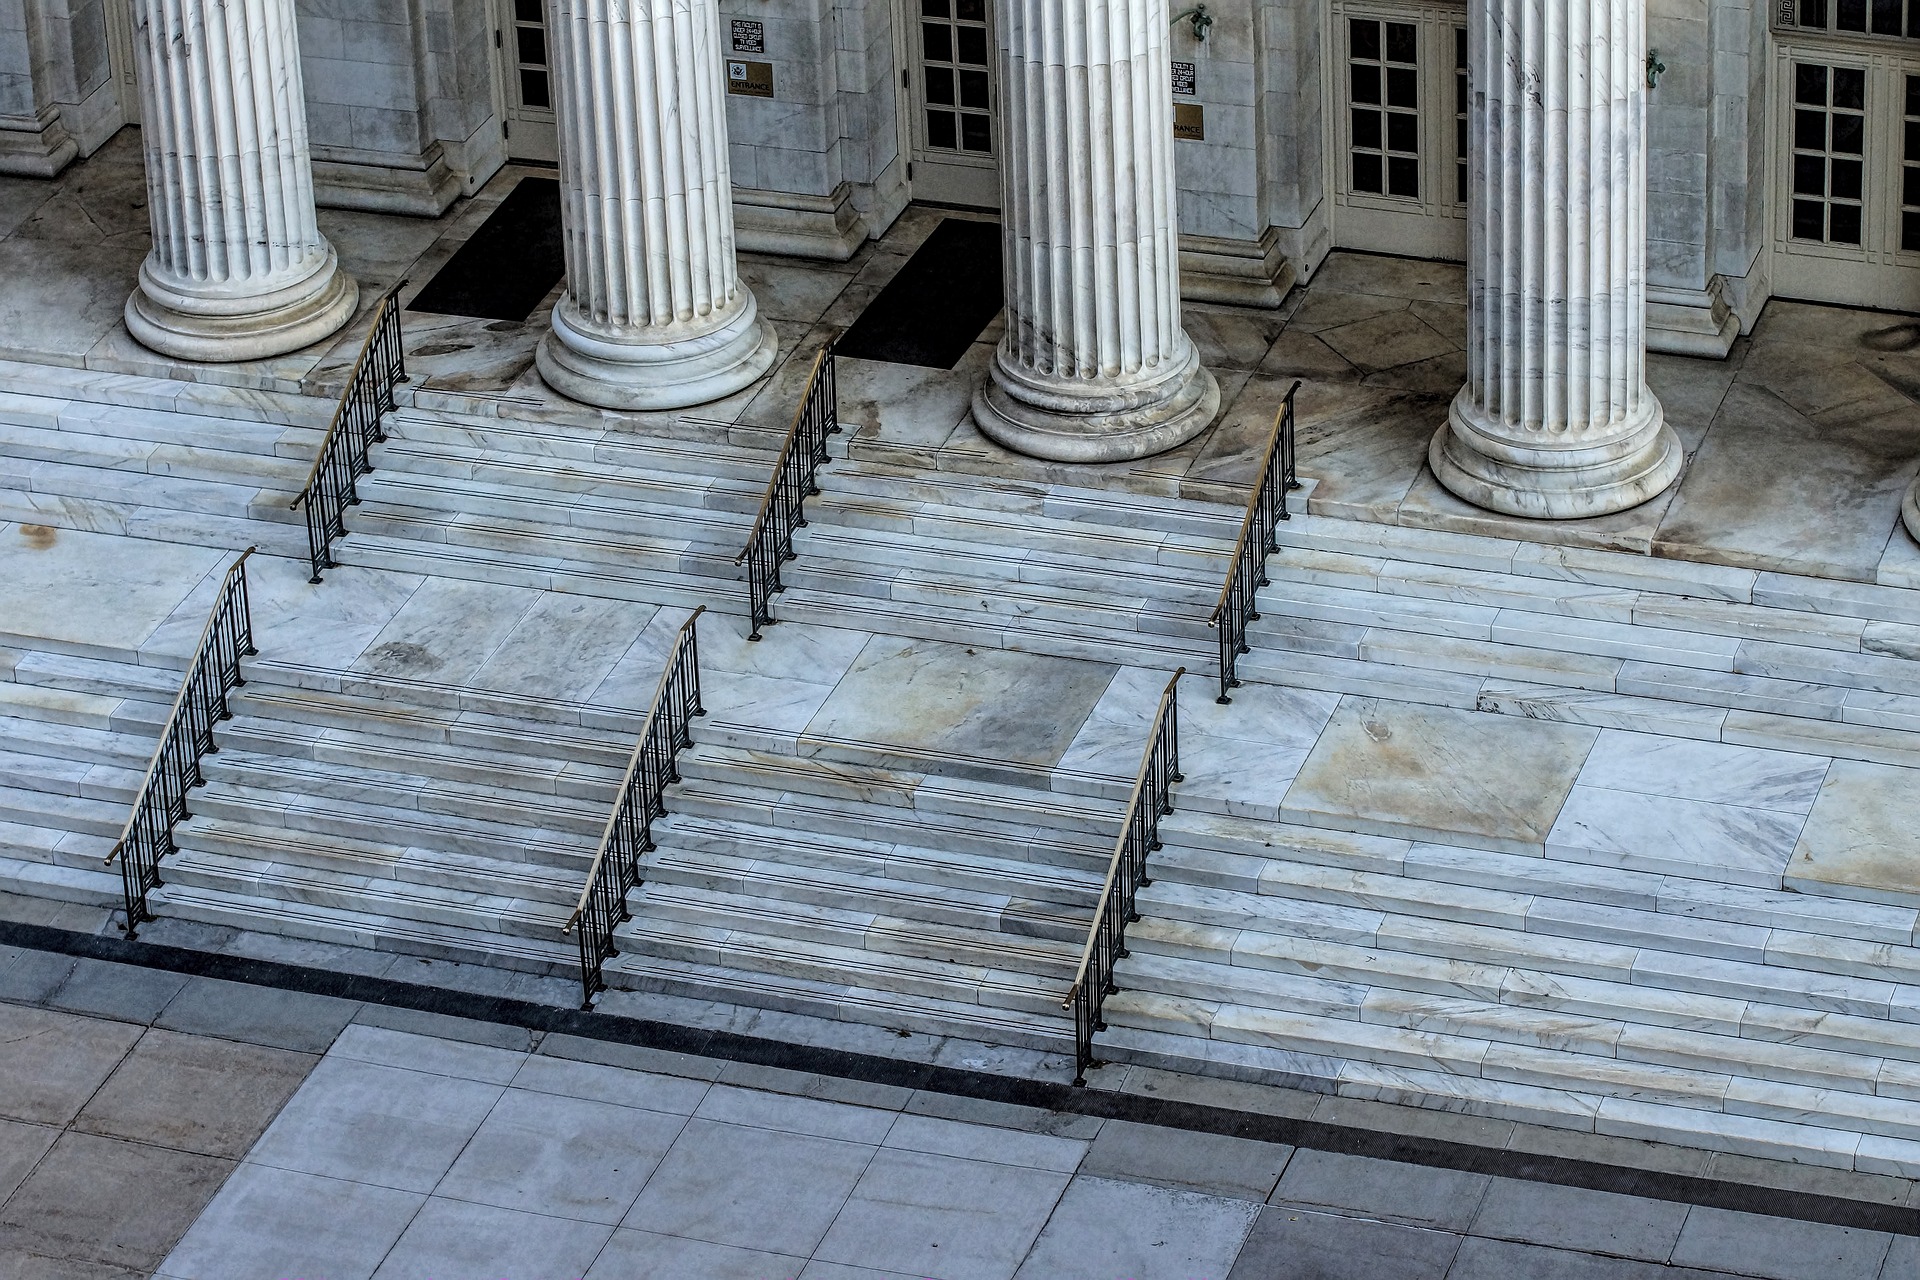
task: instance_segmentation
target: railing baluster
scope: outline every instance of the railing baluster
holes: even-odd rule
[[[129,940],[136,937],[139,924],[153,919],[148,903],[149,892],[162,884],[159,861],[176,850],[172,835],[174,825],[188,816],[186,792],[205,783],[200,756],[217,752],[213,726],[231,716],[227,694],[244,683],[239,670],[240,658],[254,653],[244,565],[256,548],[249,547],[228,567],[120,837],[105,861],[109,866],[118,860],[122,878],[125,930]]]
[[[626,903],[628,893],[642,882],[641,858],[655,848],[651,833],[653,819],[666,815],[664,788],[679,779],[675,758],[679,749],[691,744],[691,719],[705,714],[699,691],[697,620],[706,607],[700,606],[684,621],[672,645],[581,895],[562,933],[578,931],[584,1008],[591,1008],[594,997],[605,988],[603,963],[618,954],[614,947],[614,929],[631,918]]]
[[[386,439],[381,416],[395,407],[394,387],[406,378],[398,296],[407,281],[400,281],[381,298],[338,405],[302,489],[290,507],[305,507],[310,556],[310,583],[320,583],[323,570],[335,566],[329,551],[333,540],[345,534],[344,508],[360,503],[356,481],[372,471],[371,446]]]
[[[1255,489],[1250,496],[1224,586],[1208,624],[1219,632],[1219,704],[1231,703],[1230,689],[1237,687],[1236,669],[1238,656],[1251,651],[1246,639],[1247,623],[1258,619],[1257,590],[1271,582],[1265,570],[1265,556],[1278,551],[1277,522],[1291,519],[1286,493],[1301,487],[1295,474],[1295,396],[1302,382],[1296,381],[1289,389],[1276,416]]]
[[[734,563],[746,563],[750,605],[749,640],[760,640],[762,628],[776,622],[771,613],[771,597],[784,589],[781,565],[795,557],[793,531],[806,525],[804,506],[807,497],[818,495],[817,468],[828,458],[827,437],[839,433],[833,344],[830,340],[817,356],[801,400],[784,441],[745,546]]]
[[[1137,895],[1139,888],[1152,883],[1146,872],[1149,855],[1162,846],[1158,836],[1159,818],[1172,812],[1171,785],[1183,780],[1178,768],[1177,685],[1186,672],[1184,666],[1174,672],[1161,696],[1080,962],[1062,1007],[1073,1010],[1075,1030],[1076,1085],[1084,1085],[1087,1071],[1097,1065],[1091,1043],[1095,1032],[1106,1028],[1101,1013],[1104,997],[1115,992],[1114,967],[1118,960],[1126,958],[1125,925],[1138,920]]]

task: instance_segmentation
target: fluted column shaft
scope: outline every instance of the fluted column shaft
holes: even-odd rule
[[[125,313],[133,337],[162,353],[198,360],[258,359],[310,345],[339,329],[353,314],[358,290],[316,224],[304,100],[292,0],[133,0],[146,170],[153,244]]]
[[[568,289],[537,355],[541,375],[563,395],[611,407],[650,409],[681,407],[720,398],[756,380],[771,364],[778,344],[737,273],[716,0],[549,0],[548,14],[558,127]]]
[[[973,413],[983,433],[1018,451],[1071,462],[1141,457],[1171,447],[1208,426],[1218,409],[1219,391],[1181,325],[1167,0],[997,0],[1001,46],[1002,214],[1007,326]]]
[[[1667,487],[1678,474],[1682,452],[1645,377],[1645,47],[1644,0],[1469,0],[1469,329],[1467,378],[1429,452],[1435,473],[1452,492],[1479,506],[1522,516],[1573,519],[1637,506]]]

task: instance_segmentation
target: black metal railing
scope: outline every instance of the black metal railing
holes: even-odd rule
[[[583,989],[583,1009],[591,1008],[594,996],[604,989],[603,962],[616,955],[614,930],[631,917],[626,905],[627,893],[641,882],[641,857],[653,850],[652,821],[665,814],[665,787],[679,780],[675,759],[678,751],[691,744],[690,720],[705,714],[701,699],[696,623],[705,606],[694,609],[676,635],[579,901],[562,932],[577,934]]]
[[[1301,487],[1296,474],[1294,415],[1295,396],[1301,384],[1298,380],[1288,390],[1274,422],[1257,484],[1249,500],[1225,585],[1208,624],[1218,635],[1220,704],[1231,703],[1230,690],[1240,684],[1235,674],[1239,655],[1250,651],[1246,641],[1247,623],[1258,619],[1257,589],[1270,583],[1265,571],[1265,557],[1279,549],[1275,536],[1278,523],[1291,518],[1286,494]]]
[[[1179,781],[1177,684],[1185,673],[1184,666],[1174,672],[1161,696],[1108,872],[1073,984],[1061,1006],[1073,1011],[1075,1027],[1076,1086],[1084,1084],[1087,1071],[1098,1065],[1093,1056],[1093,1035],[1106,1027],[1100,1016],[1105,997],[1117,990],[1113,980],[1115,963],[1128,955],[1124,939],[1126,925],[1137,920],[1136,899],[1138,889],[1152,883],[1146,873],[1149,854],[1161,848],[1158,832],[1160,817],[1172,813],[1171,786]]]
[[[407,282],[403,279],[381,298],[341,399],[302,489],[290,507],[305,507],[312,584],[322,581],[322,570],[334,566],[330,553],[331,541],[345,533],[344,508],[358,503],[357,480],[371,471],[370,446],[386,439],[381,417],[395,407],[394,387],[407,379],[398,295]]]
[[[817,356],[804,393],[782,447],[748,539],[735,564],[747,565],[751,624],[748,640],[760,640],[762,628],[776,621],[771,613],[771,597],[783,589],[780,566],[794,557],[793,530],[805,526],[804,500],[819,493],[816,470],[827,459],[827,437],[839,433],[834,348],[830,340]]]
[[[217,752],[213,725],[230,717],[227,693],[245,683],[240,674],[240,658],[257,653],[253,643],[245,564],[256,548],[250,547],[229,566],[134,803],[122,835],[105,861],[119,864],[123,883],[126,936],[133,940],[141,923],[154,919],[148,908],[148,893],[162,883],[158,870],[161,859],[176,850],[172,830],[187,815],[186,792],[206,781],[199,766],[202,755]]]

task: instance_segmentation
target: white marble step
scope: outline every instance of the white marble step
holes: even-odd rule
[[[6,841],[4,824],[0,824],[0,882],[8,891],[28,896],[92,906],[115,907],[123,902],[122,880],[117,870],[102,869],[97,858],[89,865],[67,865],[10,856],[11,845]]]
[[[573,760],[473,746],[406,739],[290,721],[273,721],[247,716],[216,726],[217,743],[256,755],[278,755],[330,764],[349,765],[512,792],[563,796],[611,806],[625,771],[623,765],[584,764]]]
[[[120,837],[129,816],[128,801],[48,790],[0,781],[0,822],[107,838],[110,843]]]
[[[1906,947],[1916,943],[1920,912],[1912,908],[1726,883],[1700,876],[1671,874],[1488,851],[1473,847],[1245,819],[1178,808],[1160,824],[1164,845],[1150,864],[1158,880],[1217,889],[1364,905],[1380,902],[1428,902],[1427,914],[1456,919],[1482,918],[1504,923],[1539,899],[1623,911],[1623,922],[1651,914],[1674,917],[1679,926],[1703,922]]]
[[[687,608],[705,605],[719,613],[746,614],[748,605],[743,587],[736,593],[717,589],[715,580],[704,577],[658,574],[640,578],[562,558],[478,548],[450,547],[350,532],[348,537],[335,542],[333,556],[340,563],[403,572],[489,582]]]
[[[1044,588],[1073,599],[1117,597],[1153,600],[1183,616],[1198,616],[1204,623],[1221,589],[1215,574],[1184,566],[1101,558],[1098,545],[1089,546],[1084,554],[1064,554],[1048,549],[975,544],[890,531],[835,527],[814,521],[794,535],[800,567],[878,574],[900,569],[951,581],[974,581],[1002,588]]]
[[[776,454],[761,445],[767,432],[756,430],[747,443],[729,443],[722,432],[698,428],[684,434],[662,433],[653,424],[636,431],[609,414],[596,429],[558,432],[544,424],[425,408],[416,404],[403,406],[386,420],[389,442],[421,454],[434,452],[471,461],[475,456],[533,458],[548,463],[604,465],[660,473],[682,472],[765,483]]]
[[[648,882],[629,899],[633,919],[616,929],[616,944],[624,955],[652,957],[836,984],[856,990],[939,1001],[991,1010],[1012,1010],[1044,1016],[1059,1010],[1068,982],[988,964],[970,964],[874,948],[879,939],[851,913],[813,912],[814,937],[794,938],[766,931],[775,928],[799,928],[807,919],[775,904]],[[902,947],[924,945],[924,927],[894,930],[890,936]],[[841,923],[860,938],[860,945],[834,945],[825,936]],[[707,924],[680,918],[681,913],[699,915],[698,906],[708,907]],[[948,1031],[967,1032],[967,1027],[948,1026]],[[1009,959],[1027,952],[1008,950]],[[974,1026],[970,1038],[983,1038]]]
[[[393,543],[416,542],[534,558],[603,575],[618,569],[630,578],[685,577],[713,580],[717,591],[742,578],[744,571],[733,562],[738,546],[688,541],[683,535],[689,531],[673,523],[656,525],[656,534],[639,535],[575,528],[540,520],[522,520],[493,515],[435,513],[378,502],[364,503],[350,515],[352,532],[366,538],[381,538]]]
[[[592,709],[534,699],[489,696],[482,700],[492,711],[470,706],[463,692],[443,686],[420,688],[390,680],[354,679],[352,693],[296,687],[272,682],[301,674],[264,662],[249,664],[250,683],[229,697],[236,720],[250,718],[280,726],[303,726],[330,731],[346,742],[361,734],[453,749],[448,754],[469,748],[511,755],[528,755],[624,771],[645,714],[601,710],[598,724],[572,723],[566,717],[592,713]],[[435,692],[448,692],[447,698],[430,700]]]
[[[605,977],[609,987],[711,1000],[724,997],[728,1002],[892,1029],[900,1034],[959,1035],[971,1040],[1072,1054],[1072,1023],[1058,1010],[1035,1013],[917,995],[900,995],[830,979],[818,980],[777,972],[760,972],[718,964],[637,953],[629,948],[605,964]]]
[[[103,731],[49,721],[0,715],[0,749],[15,754],[44,757],[89,766],[105,766],[142,773],[151,761],[158,742],[158,737],[141,733]]]
[[[1818,1114],[1775,1120],[1737,1110],[1681,1106],[1427,1069],[1378,1066],[1368,1062],[1239,1042],[1116,1026],[1101,1034],[1098,1047],[1110,1058],[1177,1071],[1188,1071],[1471,1115],[1846,1170],[1905,1176],[1920,1158],[1920,1142],[1867,1131],[1829,1127]]]
[[[328,799],[389,809],[416,811],[423,822],[442,814],[492,823],[503,828],[532,828],[547,832],[567,832],[596,843],[605,826],[607,805],[560,795],[518,791],[495,785],[465,783],[370,767],[224,749],[203,759],[202,768],[210,786],[223,791],[280,792],[303,801]]]
[[[878,842],[824,841],[789,832],[671,816],[653,829],[658,850],[648,858],[648,879],[726,893],[775,898],[789,904],[835,908],[893,918],[1067,942],[1077,949],[1084,940],[1101,883],[1088,873],[1074,879],[1045,875],[1033,865],[942,857],[937,853]]]
[[[126,472],[255,487],[275,491],[298,492],[312,459],[279,456],[270,452],[231,451],[204,444],[182,444],[111,434],[99,434],[70,427],[55,429],[9,422],[0,406],[0,456],[29,461],[58,462]]]
[[[578,525],[635,533],[680,524],[707,542],[733,541],[732,528],[744,533],[758,507],[762,491],[745,481],[721,481],[673,473],[608,473],[597,470],[534,469],[509,462],[494,466],[448,461],[446,467],[462,466],[473,475],[409,470],[407,457],[394,460],[384,451],[375,453],[376,469],[359,483],[363,500],[426,512],[461,512],[522,518],[562,527]]]
[[[840,460],[822,472],[821,485],[824,491],[901,504],[928,503],[977,513],[989,511],[1041,517],[1051,520],[1173,533],[1221,541],[1223,557],[1236,537],[1244,508],[1190,499],[1175,499],[1019,479],[970,476],[915,467],[893,467],[877,463]]]
[[[570,910],[577,900],[591,864],[592,850],[584,848],[566,865],[499,859],[390,842],[292,830],[198,815],[175,828],[178,846],[235,862],[250,860],[262,864],[307,868],[341,877],[368,880],[391,879],[439,888],[563,906]]]
[[[34,396],[92,404],[265,423],[291,425],[324,432],[331,420],[337,403],[332,399],[206,382],[194,382],[0,359],[0,388]]]
[[[285,936],[549,975],[578,974],[578,947],[570,937],[552,941],[543,936],[522,937],[487,928],[383,916],[374,910],[324,906],[242,892],[236,887],[208,889],[193,885],[168,883],[151,893],[150,904],[156,915]]]
[[[1755,605],[1834,617],[1920,623],[1920,591],[1882,585],[1832,580],[1641,555],[1507,540],[1460,533],[1313,516],[1282,523],[1275,536],[1281,547],[1406,563],[1482,570],[1557,583],[1546,591],[1565,591],[1573,584]]]
[[[522,824],[496,822],[461,812],[425,811],[413,806],[380,805],[364,799],[304,795],[275,787],[252,787],[217,781],[191,794],[188,805],[193,814],[233,822],[361,840],[375,833],[388,842],[486,858],[567,867],[589,861],[598,842],[598,832],[591,836]]]
[[[298,903],[306,907],[380,916],[390,920],[457,928],[472,933],[546,941],[558,939],[574,905],[522,899],[405,879],[371,876],[306,864],[269,862],[194,849],[184,849],[164,861],[162,872],[166,884],[241,897]]]
[[[121,831],[117,826],[111,835],[69,830],[64,827],[35,825],[28,822],[0,820],[0,858],[20,863],[88,871],[101,871],[112,876],[118,883],[118,872],[106,870],[105,860],[110,854]]]
[[[774,596],[772,608],[776,618],[825,626],[1132,666],[1172,668],[1183,664],[1193,669],[1213,650],[1199,642],[1148,632],[1114,630],[1103,632],[1069,622],[1015,618],[960,606],[889,600],[796,586]]]

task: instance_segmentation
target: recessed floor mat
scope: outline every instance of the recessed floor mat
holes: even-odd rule
[[[495,210],[408,305],[413,311],[499,320],[524,321],[565,275],[559,183],[555,179],[531,177],[522,179]]]
[[[880,361],[952,369],[1003,306],[1001,227],[996,223],[949,218],[942,221],[919,249],[866,308],[835,346],[837,355]]]

